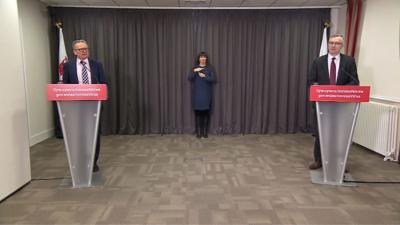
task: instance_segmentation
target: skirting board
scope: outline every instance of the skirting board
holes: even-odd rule
[[[39,133],[35,134],[30,137],[30,147],[43,141],[49,138],[54,136],[54,128],[50,128],[52,129],[45,130]]]

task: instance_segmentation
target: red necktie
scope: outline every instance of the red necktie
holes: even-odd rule
[[[330,84],[332,85],[336,85],[336,65],[334,61],[335,61],[335,57],[333,57],[331,62],[330,71]]]

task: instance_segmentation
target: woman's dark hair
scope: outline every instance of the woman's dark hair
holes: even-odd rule
[[[206,65],[208,65],[209,58],[208,57],[207,53],[205,52],[200,52],[197,58],[197,64],[200,64],[200,57],[205,57],[206,59]]]

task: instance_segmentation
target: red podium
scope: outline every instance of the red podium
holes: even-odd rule
[[[93,172],[93,166],[95,149],[101,109],[101,101],[107,100],[107,88],[105,84],[91,84],[87,85],[77,84],[49,84],[47,87],[48,100],[57,102],[58,111],[62,128],[65,146],[72,180],[72,187],[76,188],[93,186],[92,178]],[[64,185],[69,187],[69,184]]]
[[[369,101],[370,90],[370,86],[347,86],[325,85],[313,85],[310,89],[310,101],[315,101],[316,105],[318,124],[323,170],[323,178],[319,179],[312,176],[312,182],[315,183],[337,185],[343,185],[343,179],[349,150],[352,143],[352,139],[359,109],[360,103]]]

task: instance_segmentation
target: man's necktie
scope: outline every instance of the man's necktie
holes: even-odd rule
[[[86,65],[86,62],[82,61],[80,62],[82,65],[82,83],[85,84],[89,84],[88,72],[88,68],[84,65]]]
[[[335,58],[333,57],[331,62],[330,71],[330,84],[332,85],[336,85],[336,65],[334,61],[335,61]]]

